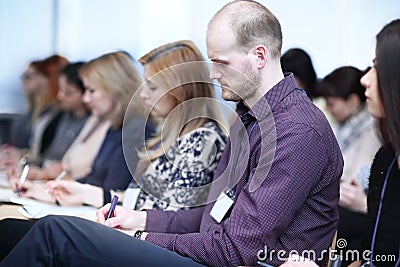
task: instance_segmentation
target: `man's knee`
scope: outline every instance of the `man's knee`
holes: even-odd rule
[[[63,216],[57,215],[49,215],[40,219],[35,223],[34,228],[40,229],[42,231],[48,232],[51,228],[51,232],[56,231],[58,230],[56,229],[65,229],[68,224],[69,219],[70,221],[70,217]]]

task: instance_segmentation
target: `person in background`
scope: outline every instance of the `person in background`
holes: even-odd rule
[[[122,145],[122,129],[123,119],[130,100],[143,82],[138,71],[134,66],[130,57],[125,52],[115,52],[103,55],[85,64],[79,71],[85,87],[84,101],[89,107],[93,115],[97,117],[99,122],[105,120],[110,122],[110,126],[88,174],[73,183],[82,184],[85,188],[95,185],[94,189],[102,194],[111,190],[125,190],[132,178],[125,160]],[[131,102],[132,110],[132,116],[124,125],[124,131],[128,137],[126,141],[130,149],[130,163],[133,167],[138,161],[137,150],[144,145],[146,125],[146,121],[144,115],[147,109],[141,101]],[[23,190],[21,196],[57,203],[61,205],[80,205],[85,204],[99,207],[111,200],[105,195],[102,199],[92,198],[92,193],[82,194],[77,198],[66,201],[58,201],[50,194],[46,192],[45,184],[40,184],[27,182],[19,185],[17,180],[13,185]],[[97,130],[95,124],[92,131]],[[79,153],[74,156],[79,158]]]
[[[95,115],[91,115],[86,121],[82,129],[64,154],[61,161],[55,161],[47,162],[43,168],[30,169],[28,179],[52,180],[62,173],[64,170],[66,173],[66,179],[69,178],[75,180],[84,177],[90,173],[93,162],[98,152],[111,125],[110,120],[100,118]],[[72,91],[76,92],[80,90],[82,91],[81,100],[83,104],[83,96],[85,89],[82,81],[79,76],[79,71],[80,67],[77,66],[71,70],[74,70],[65,75],[66,81],[62,81],[65,87]],[[78,97],[76,93],[72,96]],[[86,103],[84,108],[88,109]]]
[[[284,73],[291,72],[294,76],[298,87],[304,89],[309,97],[312,99],[314,99],[320,96],[316,90],[317,77],[311,58],[307,52],[300,48],[293,48],[286,51],[281,57],[281,63],[282,69]]]
[[[14,121],[11,130],[11,144],[22,149],[29,149],[29,152],[20,152],[24,156],[28,156],[29,160],[33,162],[37,161],[41,152],[47,149],[54,137],[55,131],[55,127],[48,127],[51,122],[60,112],[57,101],[57,96],[59,88],[58,84],[60,72],[68,63],[67,59],[59,55],[53,55],[43,60],[30,62],[26,72],[21,76],[28,100],[28,111]]]
[[[284,73],[291,72],[294,76],[296,81],[296,85],[300,88],[305,90],[307,94],[313,102],[324,114],[332,126],[333,119],[330,113],[325,110],[326,103],[319,90],[318,83],[318,78],[313,65],[312,60],[310,56],[307,52],[300,48],[293,48],[286,51],[281,57],[281,61],[282,69]]]
[[[368,110],[376,120],[380,139],[382,144],[375,156],[372,164],[369,179],[369,187],[367,201],[368,210],[366,223],[367,229],[364,233],[363,249],[358,252],[361,259],[357,260],[353,254],[346,256],[347,261],[354,260],[350,267],[365,266],[375,266],[379,267],[394,266],[400,266],[400,208],[398,204],[400,200],[400,139],[399,135],[400,129],[400,111],[399,107],[400,97],[400,19],[396,19],[385,25],[376,37],[375,57],[373,61],[373,66],[361,79],[361,83],[366,89],[365,93]],[[290,261],[281,266],[287,267],[316,266],[308,261]]]
[[[361,85],[360,80],[363,74],[361,70],[351,66],[344,66],[336,69],[327,75],[320,83],[319,87],[326,100],[326,110],[330,112],[336,123],[335,133],[344,158],[344,167],[340,185],[339,218],[338,239],[343,238],[347,241],[347,246],[340,250],[344,253],[349,250],[360,249],[364,233],[366,230],[366,216],[367,210],[366,193],[368,189],[368,184],[369,170],[374,156],[380,145],[379,139],[374,130],[372,117],[369,113],[366,105],[365,88]],[[344,261],[343,264],[349,264]]]
[[[206,106],[201,102],[190,101],[197,98],[214,98],[213,89],[205,64],[201,63],[195,68],[188,64],[189,71],[181,64],[200,61],[205,61],[200,51],[191,41],[180,41],[164,45],[151,51],[138,60],[144,65],[144,76],[147,84],[142,88],[140,96],[149,107],[152,116],[158,117],[161,131],[148,142],[144,150],[140,152],[140,160],[136,170],[131,168],[142,190],[136,206],[137,209],[151,209],[174,210],[196,206],[206,202],[208,191],[206,185],[211,182],[215,168],[221,156],[225,143],[223,131],[218,124],[224,121],[215,103],[211,103]],[[76,194],[81,194],[85,191],[76,187],[72,187],[70,182],[66,181],[53,182],[49,187],[51,193],[60,201],[67,199],[74,199]],[[205,81],[202,83],[189,83],[181,85],[176,83],[187,80],[192,81]],[[203,190],[192,190],[193,187],[203,187]],[[98,198],[102,197],[99,193]]]
[[[59,105],[62,111],[51,122],[48,127],[55,128],[55,134],[53,139],[48,148],[40,154],[43,162],[43,167],[46,167],[52,164],[56,161],[60,161],[70,146],[78,136],[89,115],[89,112],[83,101],[84,88],[83,84],[78,75],[79,70],[84,63],[82,62],[78,62],[67,65],[61,72],[59,80],[59,90],[58,95]],[[28,175],[28,179],[35,179],[40,180],[47,179],[48,177],[45,172],[41,172],[40,167],[31,164]],[[58,173],[52,173],[53,179]]]
[[[58,98],[60,107],[63,111],[56,129],[55,135],[51,143],[47,149],[43,151],[42,156],[43,160],[60,160],[80,132],[89,115],[89,111],[83,100],[84,89],[83,84],[79,77],[78,73],[80,69],[84,64],[84,61],[67,65],[61,72],[59,80],[59,87]]]
[[[98,223],[74,217],[50,216],[39,220],[0,264],[0,266],[12,265],[35,266],[39,264],[48,265],[71,265],[162,266],[166,264],[173,266],[232,266],[256,264],[258,252],[267,246],[269,251],[284,251],[312,249],[318,253],[328,248],[335,233],[338,219],[336,206],[339,198],[339,184],[343,163],[339,147],[330,126],[320,110],[313,105],[303,90],[296,88],[293,75],[284,76],[280,63],[282,35],[279,21],[265,6],[253,1],[233,1],[224,6],[209,22],[206,40],[208,56],[212,62],[210,77],[217,80],[222,86],[222,97],[226,100],[237,102],[237,118],[231,128],[230,139],[218,165],[209,195],[208,204],[187,210],[171,211],[153,210],[137,211],[118,205],[114,211],[114,217],[107,219],[111,204],[104,205],[97,213]],[[281,261],[276,254],[266,255],[269,264],[279,265]],[[67,246],[69,253],[57,253]]]
[[[361,184],[365,190],[367,186],[368,171],[365,173],[369,168],[374,155],[380,144],[378,137],[373,128],[373,119],[367,108],[366,104],[365,89],[360,82],[363,72],[354,67],[347,66],[336,69],[325,77],[321,82],[320,87],[326,99],[327,104],[326,109],[331,113],[335,120],[337,125],[334,129],[334,131],[343,155],[345,164],[342,177],[342,181],[347,182],[347,184]],[[354,203],[354,207],[347,199],[343,199],[341,204],[356,211],[366,213],[366,203]]]
[[[142,189],[136,209],[152,209],[173,210],[186,209],[205,203],[208,193],[207,186],[211,181],[216,167],[226,143],[222,128],[220,124],[225,122],[215,101],[205,105],[203,101],[193,102],[198,98],[204,98],[215,99],[213,85],[208,77],[209,72],[203,56],[193,42],[184,40],[163,45],[151,51],[144,56],[140,60],[144,67],[144,76],[146,81],[141,91],[140,96],[150,109],[151,115],[160,119],[161,131],[147,143],[146,148],[140,151],[140,159],[135,177],[139,177],[138,182]],[[10,229],[0,242],[0,255],[6,255],[23,235],[35,223],[9,219],[0,222],[0,232],[4,229]],[[87,185],[69,181],[57,181],[49,185],[50,191],[60,203],[66,204],[68,200],[75,200],[92,191]],[[96,191],[98,195],[93,195],[92,198],[104,199],[103,191]],[[201,190],[192,190],[199,187]]]
[[[179,41],[158,47],[138,60],[143,64],[146,84],[141,91],[140,97],[149,106],[152,116],[160,119],[161,131],[147,143],[145,150],[140,152],[140,161],[136,170],[132,169],[135,173],[136,180],[142,189],[135,209],[148,209],[177,210],[197,206],[205,202],[208,194],[207,185],[212,181],[213,173],[225,146],[225,140],[222,127],[217,124],[224,121],[218,108],[214,102],[206,106],[203,102],[190,101],[199,98],[215,98],[211,81],[208,77],[208,71],[205,63],[196,63],[200,66],[189,65],[190,62],[205,61],[200,51],[191,41]],[[60,201],[67,199],[73,199],[86,192],[84,188],[81,189],[67,181],[60,181],[50,184],[50,192]],[[189,83],[181,85],[176,83],[187,80],[192,81],[205,81],[201,83]],[[104,195],[99,193],[95,198],[103,199]],[[204,189],[198,190],[192,190],[195,187]]]

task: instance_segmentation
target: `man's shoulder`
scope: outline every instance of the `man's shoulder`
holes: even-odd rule
[[[317,107],[313,104],[311,100],[300,92],[296,92],[296,91],[286,97],[277,107],[276,111],[274,113],[275,119],[275,123],[284,127],[287,127],[291,125],[301,125],[305,128],[310,128],[317,132],[321,136],[328,132],[332,131],[329,123],[322,111]]]

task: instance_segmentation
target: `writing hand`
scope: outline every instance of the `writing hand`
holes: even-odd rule
[[[58,201],[60,205],[71,206],[82,205],[84,202],[83,198],[85,195],[85,185],[75,181],[60,180],[58,181],[51,181],[46,184],[46,188],[47,192],[51,195]]]
[[[131,231],[135,232],[137,230],[144,230],[146,221],[147,213],[144,211],[137,211],[124,207],[120,206],[116,206],[114,212],[114,216],[106,220],[107,215],[111,205],[110,203],[100,208],[96,213],[98,222],[107,226],[120,229],[127,231]]]

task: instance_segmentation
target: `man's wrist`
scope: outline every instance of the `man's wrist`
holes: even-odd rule
[[[141,223],[140,224],[139,226],[138,224],[137,230],[145,231],[146,225],[147,216],[147,212],[145,211],[140,211],[139,214],[138,218]]]

